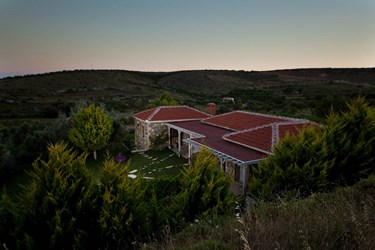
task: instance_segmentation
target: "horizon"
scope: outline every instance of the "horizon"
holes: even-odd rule
[[[201,71],[234,71],[241,72],[239,71],[250,72],[267,72],[278,71],[301,70],[321,70],[328,69],[332,70],[339,69],[375,69],[375,67],[317,67],[315,68],[291,68],[263,70],[244,70],[222,69],[187,69],[168,71],[146,71],[138,70],[116,69],[68,69],[60,70],[45,72],[39,72],[11,75],[3,76],[2,77],[0,73],[0,80],[10,78],[25,77],[59,73],[67,73],[79,71],[124,71],[128,72],[151,73],[174,73],[178,72]]]
[[[289,0],[281,2],[272,0],[268,1],[245,1],[237,0],[229,2],[221,0],[215,2],[194,0],[190,1],[169,0],[159,1],[146,0],[141,2],[127,1],[70,1],[54,2],[43,0],[29,2],[21,0],[0,0],[0,30],[2,37],[0,44],[0,78],[48,73],[59,71],[90,70],[109,70],[113,69],[146,72],[171,72],[191,70],[229,70],[262,71],[309,68],[373,68],[375,64],[375,2],[368,0],[301,1]]]

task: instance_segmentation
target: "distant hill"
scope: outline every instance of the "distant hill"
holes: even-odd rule
[[[234,94],[233,90],[270,89],[275,95],[294,94],[286,98],[302,99],[297,95],[303,93],[301,89],[306,89],[310,92],[320,91],[324,96],[325,86],[329,86],[328,92],[335,88],[341,88],[349,94],[366,94],[375,95],[375,68],[359,68],[349,69],[324,68],[320,69],[296,69],[265,71],[200,70],[169,72],[142,72],[119,70],[80,70],[56,72],[41,74],[12,77],[0,78],[0,118],[13,117],[28,117],[39,112],[39,117],[42,109],[58,109],[65,104],[74,102],[80,99],[85,99],[103,103],[129,113],[143,109],[149,101],[159,96],[162,91],[170,91],[176,99],[183,103],[200,106],[204,105],[208,101],[220,100],[223,95]]]

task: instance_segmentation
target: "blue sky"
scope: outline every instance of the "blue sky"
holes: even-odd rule
[[[369,0],[210,0],[109,0],[105,1],[93,0],[0,0],[0,77],[13,75],[75,69],[120,69],[150,71],[168,71],[198,69],[266,70],[271,69],[318,67],[375,67],[375,0]]]

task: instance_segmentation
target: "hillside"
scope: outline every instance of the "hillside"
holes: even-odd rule
[[[160,95],[162,91],[170,91],[179,102],[198,107],[203,109],[205,104],[210,101],[219,102],[223,96],[230,95],[236,98],[240,98],[244,108],[257,107],[268,104],[272,107],[275,103],[267,97],[261,104],[258,96],[263,94],[284,100],[283,106],[306,106],[306,101],[338,96],[351,97],[364,94],[372,104],[375,99],[375,68],[353,69],[337,69],[325,68],[323,69],[300,69],[265,71],[196,70],[192,71],[164,72],[140,72],[120,70],[82,70],[55,72],[42,74],[11,77],[0,79],[0,118],[33,118],[54,116],[57,109],[64,109],[72,103],[81,99],[85,99],[104,103],[108,106],[130,114],[144,108],[149,101]],[[265,107],[265,112],[270,112],[270,108]]]

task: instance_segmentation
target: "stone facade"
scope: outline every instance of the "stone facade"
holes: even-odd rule
[[[137,150],[147,150],[151,148],[152,146],[152,138],[158,135],[160,135],[164,133],[167,133],[167,128],[163,122],[149,122],[138,119],[135,119],[134,123],[135,133],[135,145]]]

